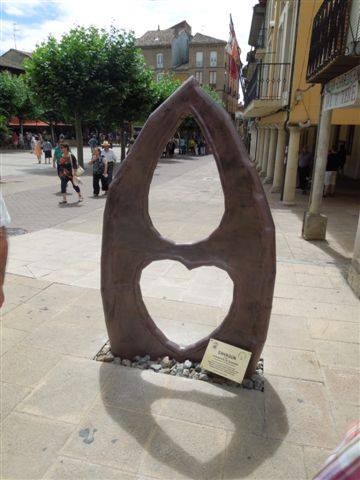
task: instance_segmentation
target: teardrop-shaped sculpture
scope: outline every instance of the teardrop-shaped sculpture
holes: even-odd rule
[[[153,358],[168,355],[180,361],[186,359],[201,360],[210,337],[252,351],[252,356],[246,373],[247,377],[254,372],[266,338],[271,310],[275,275],[275,230],[269,207],[257,173],[227,113],[202,90],[192,76],[149,117],[131,151],[122,164],[109,190],[104,216],[101,268],[101,287],[105,316],[112,352],[123,358],[132,358],[136,355],[148,354]],[[189,245],[179,245],[163,238],[153,226],[148,210],[148,196],[153,174],[164,147],[183,117],[190,113],[196,118],[216,160],[225,199],[225,211],[219,227],[205,240]],[[165,259],[177,260],[190,269],[202,266],[215,266],[226,271],[234,282],[234,296],[229,312],[222,324],[207,337],[185,348],[181,348],[167,338],[156,326],[145,307],[140,290],[140,279],[142,270],[153,261]]]

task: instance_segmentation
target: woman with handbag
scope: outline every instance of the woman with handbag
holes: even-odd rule
[[[76,158],[70,151],[69,145],[63,143],[60,148],[62,153],[59,166],[59,175],[61,182],[61,192],[63,196],[63,200],[58,203],[61,205],[67,204],[66,191],[67,185],[69,181],[70,181],[78,195],[78,201],[80,202],[83,200],[78,182],[76,175],[77,170],[78,166]]]

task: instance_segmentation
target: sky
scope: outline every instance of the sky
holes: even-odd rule
[[[229,35],[229,15],[232,14],[236,34],[241,51],[241,58],[244,64],[246,55],[249,49],[247,42],[249,34],[253,6],[258,2],[254,0],[220,0],[216,2],[209,0],[101,0],[96,1],[90,0],[0,0],[0,54],[11,48],[15,48],[14,31],[15,27],[16,48],[20,50],[31,51],[51,34],[58,38],[72,27],[77,25],[86,26],[93,25],[106,28],[112,25],[122,29],[134,31],[136,37],[143,35],[147,30],[164,29],[185,20],[191,25],[193,34],[198,32],[221,39],[227,40]]]

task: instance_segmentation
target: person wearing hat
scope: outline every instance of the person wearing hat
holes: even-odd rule
[[[101,156],[106,160],[107,164],[107,184],[110,185],[113,175],[114,166],[117,160],[117,158],[115,154],[111,148],[110,149],[110,144],[109,142],[105,140],[101,145],[103,149],[101,153]]]

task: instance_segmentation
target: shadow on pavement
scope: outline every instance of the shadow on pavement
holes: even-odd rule
[[[27,168],[23,168],[23,171],[30,175],[39,175],[52,176],[57,177],[57,170],[50,165],[50,166],[46,165],[46,168],[43,168],[44,164],[40,164],[40,165],[32,167]],[[86,177],[92,177],[92,172],[90,169],[86,169],[81,178]]]
[[[351,264],[351,258],[345,256],[340,253],[330,246],[329,244],[326,240],[324,241],[307,241],[311,244],[314,245],[320,249],[325,253],[331,257],[338,266],[339,268],[340,269],[347,266]],[[328,262],[331,263],[333,262]]]
[[[65,204],[59,204],[57,205],[61,208],[67,208],[82,207],[83,203],[81,202],[75,201],[77,202],[73,202]]]
[[[360,179],[356,180],[345,177],[340,177],[337,183],[335,197],[331,197],[323,198],[320,211],[328,217],[327,230],[326,236],[330,241],[325,240],[313,241],[302,240],[304,244],[308,243],[319,249],[329,257],[328,263],[333,263],[343,275],[352,258],[352,252],[354,244],[358,220],[359,216],[358,211],[358,207],[360,200]],[[301,231],[304,213],[308,209],[309,195],[305,196],[301,195],[297,189],[296,194],[296,204],[290,207],[282,205],[278,195],[274,195],[269,192],[270,187],[266,186],[267,197],[272,211],[289,211],[297,217],[298,227],[298,235],[301,236]],[[349,256],[344,255],[340,250],[349,251]]]
[[[258,409],[256,413],[262,417],[260,421],[264,429],[266,420],[265,402],[271,403],[271,410],[276,413],[276,423],[279,438],[268,441],[264,435],[254,434],[254,430],[249,428],[253,421],[247,417],[248,407],[248,390],[240,388],[220,387],[234,395],[228,396],[214,395],[210,393],[194,389],[171,389],[151,383],[141,376],[142,370],[134,371],[134,380],[144,403],[139,414],[146,416],[146,425],[150,423],[149,434],[145,439],[140,430],[134,427],[133,415],[127,415],[127,405],[120,415],[114,415],[114,407],[122,409],[122,403],[108,405],[107,398],[116,399],[119,395],[120,385],[109,379],[107,365],[101,364],[99,376],[102,400],[109,416],[142,446],[144,453],[149,455],[158,462],[176,471],[182,476],[196,480],[203,478],[205,471],[207,480],[219,478],[219,465],[225,465],[224,479],[246,478],[268,458],[273,456],[282,443],[289,430],[286,410],[278,395],[269,381],[265,381],[265,392],[251,391],[261,397],[253,397],[263,407]],[[180,400],[186,404],[192,403],[200,405],[209,411],[213,410],[229,419],[233,425],[233,431],[229,430],[227,434],[228,439],[225,450],[221,451],[204,464],[196,458],[196,452],[192,455],[172,439],[160,426],[152,412],[152,403],[168,398],[170,393],[172,400]],[[192,423],[192,427],[201,429],[205,424],[199,423]],[[135,370],[125,367],[116,366],[117,369]],[[212,426],[208,426],[209,435],[211,435]],[[167,420],[179,421],[178,417]],[[266,448],[262,448],[263,442],[267,443]],[[124,389],[130,388],[124,382]]]
[[[163,164],[173,164],[182,163],[180,162],[179,161],[174,159],[175,158],[160,158],[158,161],[158,163]]]

